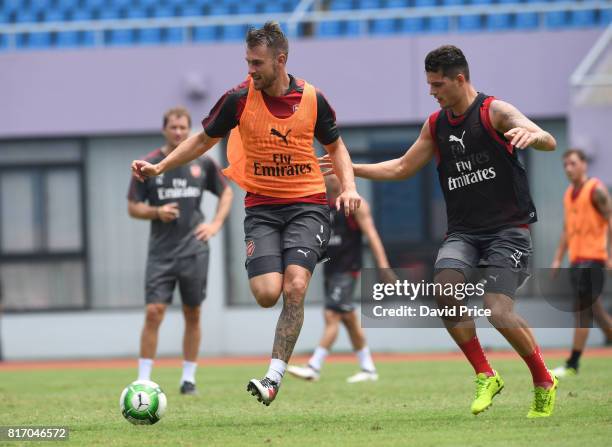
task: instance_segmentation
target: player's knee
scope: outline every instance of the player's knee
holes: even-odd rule
[[[286,301],[295,303],[299,303],[303,301],[305,294],[307,289],[308,283],[305,279],[299,276],[294,276],[284,281],[283,287],[283,293]]]
[[[163,319],[165,312],[165,304],[148,304],[146,310],[146,316],[145,321],[147,325],[154,326],[159,326]]]
[[[280,293],[271,292],[264,292],[257,294],[255,294],[255,298],[258,305],[264,308],[268,308],[272,307],[277,303],[280,296]]]
[[[488,319],[491,324],[496,327],[505,325],[504,323],[508,317],[510,312],[512,312],[512,309],[508,309],[508,307],[501,303],[494,303],[485,303],[485,307],[489,312]]]
[[[183,306],[183,312],[184,316],[186,325],[191,326],[199,324],[200,320],[200,306]]]

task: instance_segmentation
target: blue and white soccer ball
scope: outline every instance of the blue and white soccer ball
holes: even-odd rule
[[[167,399],[165,394],[157,384],[151,381],[141,380],[133,382],[124,389],[120,398],[120,409],[123,416],[130,422],[137,425],[149,425],[154,424],[161,419],[166,409],[167,403]]]

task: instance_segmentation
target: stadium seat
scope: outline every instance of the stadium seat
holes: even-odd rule
[[[78,32],[74,31],[65,31],[63,32],[58,32],[55,36],[55,46],[59,48],[68,48],[77,47],[79,44],[79,37]]]
[[[214,16],[225,15],[230,14],[230,9],[228,4],[221,3],[217,3],[209,6],[208,13],[210,16]]]
[[[101,20],[116,20],[116,19],[120,18],[120,11],[118,8],[110,7],[106,7],[100,11],[99,18]]]
[[[436,6],[436,0],[415,0],[414,2],[414,6],[417,7],[432,7]]]
[[[79,34],[79,42],[80,46],[88,47],[92,47],[96,45],[96,37],[95,32],[91,31],[80,31]]]
[[[449,17],[442,17],[431,17],[429,20],[428,31],[431,33],[443,33],[449,31]]]
[[[316,34],[317,36],[326,37],[339,37],[342,33],[341,22],[337,21],[324,21],[318,23]]]
[[[186,17],[199,17],[203,16],[202,8],[201,6],[191,5],[185,5],[180,7],[179,12],[179,16]]]
[[[8,23],[9,21],[9,14],[6,10],[0,9],[0,24]]]
[[[57,0],[55,3],[55,8],[66,11],[79,7],[79,0]]]
[[[192,34],[193,38],[193,41],[198,42],[203,42],[214,41],[218,39],[218,27],[214,26],[210,26],[208,27],[195,27]]]
[[[28,9],[21,9],[16,11],[15,18],[15,23],[32,23],[36,22],[36,14],[32,11]],[[26,38],[24,38],[24,42],[26,42],[29,40]]]
[[[397,32],[397,24],[395,19],[377,19],[371,21],[369,29],[371,34],[378,35],[386,35],[393,34]]]
[[[460,6],[465,4],[466,2],[467,4],[467,0],[442,0],[441,4],[444,6]]]
[[[580,11],[575,11],[571,12],[570,23],[572,27],[592,27],[596,25],[596,10],[582,10]]]
[[[486,16],[486,20],[487,28],[492,31],[499,31],[508,30],[512,28],[512,18],[510,14],[493,14]]]
[[[425,29],[425,18],[406,18],[401,20],[400,25],[400,30],[405,33],[422,33]]]
[[[535,13],[517,13],[515,17],[515,22],[514,26],[516,29],[523,30],[534,29],[539,26],[538,19],[538,15]]]
[[[25,47],[33,49],[45,49],[51,47],[51,33],[45,32],[36,32],[32,33],[28,33]]]
[[[343,35],[351,37],[356,37],[362,35],[362,24],[367,27],[367,23],[355,20],[345,21],[343,27]]]
[[[247,28],[245,25],[227,25],[222,28],[222,39],[228,41],[234,41],[238,40],[241,41],[245,39]]]
[[[159,28],[146,28],[137,30],[136,37],[136,42],[140,44],[147,45],[157,45],[161,44],[162,40],[162,30]]]
[[[606,9],[600,11],[599,24],[604,26],[608,26],[612,21],[612,9]]]
[[[459,31],[464,32],[471,32],[478,31],[482,30],[483,24],[482,16],[478,15],[468,15],[464,16],[458,16],[458,27]]]
[[[183,28],[167,28],[162,30],[162,42],[170,44],[179,44],[185,42],[186,37]]]
[[[356,0],[356,9],[376,9],[383,8],[383,2],[380,0]]]
[[[241,3],[237,5],[236,9],[236,13],[239,14],[244,15],[253,14],[257,13],[257,7],[258,5],[253,2],[248,2],[250,3]]]
[[[568,24],[568,15],[567,11],[553,11],[545,13],[545,23],[546,27],[554,29],[558,29],[566,27]]]
[[[331,0],[329,4],[329,9],[330,11],[334,11],[349,10],[354,9],[353,1],[351,0]]]
[[[127,8],[126,17],[126,18],[131,19],[142,19],[147,18],[147,13],[145,9],[144,8],[136,7],[132,7],[128,9]]]
[[[104,40],[106,45],[113,46],[128,46],[134,44],[134,34],[133,30],[129,29],[119,29],[115,30],[110,30],[105,32],[105,36]]]
[[[57,9],[52,9],[50,10],[44,11],[43,16],[43,21],[46,22],[62,22],[66,20],[67,20],[66,15],[61,11]]]
[[[170,18],[175,16],[175,8],[168,5],[159,4],[155,4],[157,5],[148,8],[152,8],[152,16],[156,18]]]
[[[72,21],[85,21],[92,20],[93,18],[93,14],[91,10],[85,9],[75,9],[77,10],[73,10],[70,14],[70,17]]]
[[[5,51],[8,49],[8,40],[5,34],[0,34],[0,52]]]
[[[263,2],[265,3],[259,5],[261,12],[266,13],[280,13],[285,12],[286,7],[286,3],[276,2]]]

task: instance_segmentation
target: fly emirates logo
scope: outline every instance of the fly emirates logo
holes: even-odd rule
[[[172,181],[172,187],[158,187],[157,190],[159,200],[172,199],[191,198],[195,198],[201,196],[201,192],[199,188],[195,186],[189,186],[187,179],[179,178],[173,178]]]
[[[454,135],[449,135],[449,141],[451,144],[451,152],[455,158],[453,169],[458,175],[454,177],[449,175],[448,180],[448,189],[451,191],[470,185],[494,179],[497,175],[493,167],[482,168],[478,166],[487,163],[490,159],[489,155],[486,151],[476,154],[466,155],[466,148],[463,139],[465,135],[465,130],[460,138]]]

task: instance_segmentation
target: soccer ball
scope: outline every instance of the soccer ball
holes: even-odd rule
[[[120,401],[120,409],[123,416],[130,422],[137,425],[149,425],[154,424],[160,420],[166,409],[167,403],[167,399],[165,394],[157,384],[151,381],[139,380],[132,383],[125,388],[121,394]]]

